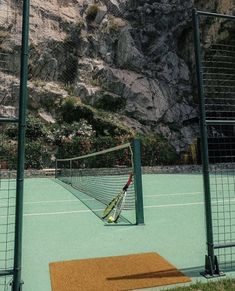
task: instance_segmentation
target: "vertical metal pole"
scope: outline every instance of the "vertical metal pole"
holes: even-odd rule
[[[27,90],[28,68],[28,49],[29,27],[29,0],[24,0],[23,3],[22,35],[21,62],[20,76],[19,111],[18,134],[18,162],[17,167],[16,202],[15,225],[15,235],[14,258],[14,270],[12,290],[17,291],[21,290],[21,276],[22,254],[22,239],[23,217],[23,193],[24,173],[25,151],[25,142],[26,120],[27,98]]]
[[[136,223],[137,225],[142,224],[144,224],[144,220],[143,201],[142,180],[141,165],[141,157],[140,140],[138,139],[134,139],[133,144],[133,156],[134,168],[134,172],[135,176],[134,183],[136,194]]]
[[[56,158],[55,163],[55,178],[58,178],[58,172],[57,174],[58,168],[58,163]]]
[[[206,117],[205,104],[205,100],[203,79],[202,70],[201,60],[202,58],[201,53],[200,40],[199,17],[196,9],[194,9],[193,12],[194,36],[195,55],[196,63],[198,87],[199,102],[200,116],[200,122],[201,144],[201,152],[203,171],[204,192],[205,202],[206,221],[207,243],[208,257],[212,268],[211,272],[215,270],[215,261],[214,250],[213,233],[212,218],[211,195],[210,187],[209,164],[208,150],[207,131]]]
[[[72,160],[70,160],[70,180],[71,186],[73,184],[72,177]]]

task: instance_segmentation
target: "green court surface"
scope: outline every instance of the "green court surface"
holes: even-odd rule
[[[24,291],[47,291],[51,290],[50,284],[49,263],[58,261],[78,259],[131,254],[147,252],[156,252],[162,256],[194,280],[205,280],[198,273],[204,270],[204,259],[206,252],[206,242],[202,178],[201,174],[159,174],[157,175],[143,175],[143,186],[145,221],[145,225],[140,226],[128,225],[124,226],[114,225],[106,225],[80,201],[53,179],[45,178],[33,178],[25,179],[23,249],[23,269]]]

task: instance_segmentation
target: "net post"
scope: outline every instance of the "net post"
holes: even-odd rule
[[[22,262],[22,239],[23,217],[23,202],[24,180],[25,147],[26,118],[27,102],[27,97],[28,93],[27,90],[28,68],[28,50],[29,28],[29,18],[30,0],[24,0],[23,3],[22,37],[21,58],[20,81],[19,106],[18,136],[18,153],[17,170],[16,193],[16,200],[15,223],[15,233],[14,256],[14,270],[12,286],[12,291],[18,291],[22,290],[21,270]]]
[[[72,186],[72,160],[70,160],[70,166],[69,164],[70,168],[70,182]]]
[[[58,178],[58,162],[56,157],[55,164],[55,179]]]
[[[140,139],[136,138],[137,139],[134,139],[132,143],[133,150],[134,178],[135,176],[134,183],[135,190],[136,196],[136,201],[135,205],[136,209],[136,223],[137,225],[144,224],[144,220],[143,201],[142,180],[141,163],[141,154]]]

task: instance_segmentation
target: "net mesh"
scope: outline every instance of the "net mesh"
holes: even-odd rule
[[[129,144],[114,148],[104,151],[81,157],[71,159],[57,160],[57,178],[61,181],[72,187],[72,193],[75,195],[92,210],[95,214],[101,218],[105,207],[108,203],[120,193],[127,182],[130,174],[134,172],[133,167],[132,154],[132,150]],[[126,219],[130,222],[133,222],[135,209],[135,194],[134,183],[132,183],[128,189],[122,214],[122,221]]]
[[[205,100],[205,105],[208,139],[207,137],[210,168],[210,182],[212,209],[212,219],[214,239],[215,245],[231,244],[235,244],[235,146],[234,129],[235,121],[235,25],[235,21],[217,17],[214,18],[202,16],[201,22],[204,27],[200,29],[206,32],[202,36],[201,42],[204,53],[202,63]],[[235,247],[215,249],[215,253],[218,258],[220,266],[223,269],[235,267]],[[209,23],[209,26],[204,26]]]
[[[0,247],[1,245],[0,254],[0,270],[8,270],[13,269],[14,249],[14,238],[15,216],[15,192],[16,186],[15,179],[13,179],[11,172],[6,170],[2,171],[1,184],[0,192],[1,196],[0,198],[1,220],[0,227],[1,231],[0,236]]]

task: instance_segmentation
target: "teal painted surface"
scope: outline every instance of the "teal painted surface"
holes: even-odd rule
[[[143,175],[143,189],[145,220],[145,226],[120,226],[106,225],[100,220],[69,192],[52,180],[48,179],[25,179],[25,186],[24,224],[23,243],[23,267],[24,291],[50,291],[49,263],[64,260],[121,255],[148,252],[156,252],[180,269],[193,276],[194,280],[203,278],[199,276],[199,271],[204,271],[204,258],[206,251],[206,242],[202,180],[201,175]],[[194,272],[193,268],[200,267]]]

